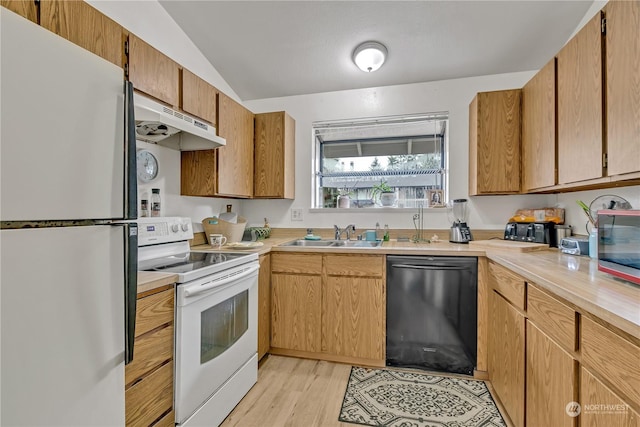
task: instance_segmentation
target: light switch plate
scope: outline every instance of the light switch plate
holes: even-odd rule
[[[291,209],[291,220],[294,221],[302,221],[303,219],[303,210],[301,209]]]

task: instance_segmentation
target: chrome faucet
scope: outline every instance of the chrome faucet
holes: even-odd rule
[[[342,233],[346,233],[346,241],[350,240],[352,233],[355,233],[356,229],[355,225],[351,224],[341,230],[340,229],[337,225],[334,225],[335,236],[334,237],[335,240],[340,240]]]

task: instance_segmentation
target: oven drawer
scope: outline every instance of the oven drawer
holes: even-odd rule
[[[126,426],[149,426],[162,414],[172,409],[173,399],[173,362],[169,362],[135,385],[126,391]]]
[[[137,304],[136,327],[135,336],[138,337],[164,324],[173,322],[174,316],[174,288],[142,298],[137,300]]]

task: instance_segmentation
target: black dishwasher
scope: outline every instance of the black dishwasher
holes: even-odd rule
[[[386,336],[386,364],[390,366],[400,366],[472,375],[476,364],[477,350],[477,257],[427,256],[387,256],[387,313]]]

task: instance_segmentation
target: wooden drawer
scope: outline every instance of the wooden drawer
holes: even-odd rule
[[[134,359],[130,364],[125,367],[125,386],[129,387],[136,381],[142,378],[160,365],[173,358],[173,334],[174,330],[173,323],[163,328],[158,329],[143,335],[135,340],[134,349]]]
[[[574,310],[534,286],[529,283],[527,295],[527,312],[529,319],[535,323],[547,334],[567,349],[572,351],[577,349],[576,328],[576,315]]]
[[[583,316],[582,320],[581,339],[582,363],[588,367],[593,372],[599,374],[600,378],[606,379],[621,392],[633,402],[640,402],[640,370],[638,366],[640,359],[640,348],[597,323]]]
[[[142,298],[137,300],[137,308],[135,336],[138,337],[164,324],[173,322],[174,314],[174,289],[170,289],[165,291]]]
[[[272,253],[271,272],[292,273],[322,274],[322,255],[318,254],[303,254],[297,253],[288,254]]]
[[[525,310],[525,293],[526,288],[524,279],[513,273],[501,266],[491,261],[488,266],[492,276],[492,281],[493,289],[495,290],[516,307],[522,310]]]
[[[172,410],[155,424],[154,423],[154,427],[175,427],[175,412]]]
[[[382,277],[384,270],[384,257],[377,255],[372,256],[352,255],[326,255],[325,260],[326,271],[328,275],[351,276]]]
[[[166,412],[172,408],[173,400],[173,362],[169,362],[137,384],[125,391],[126,407],[126,426],[142,426],[146,427],[162,416]]]

